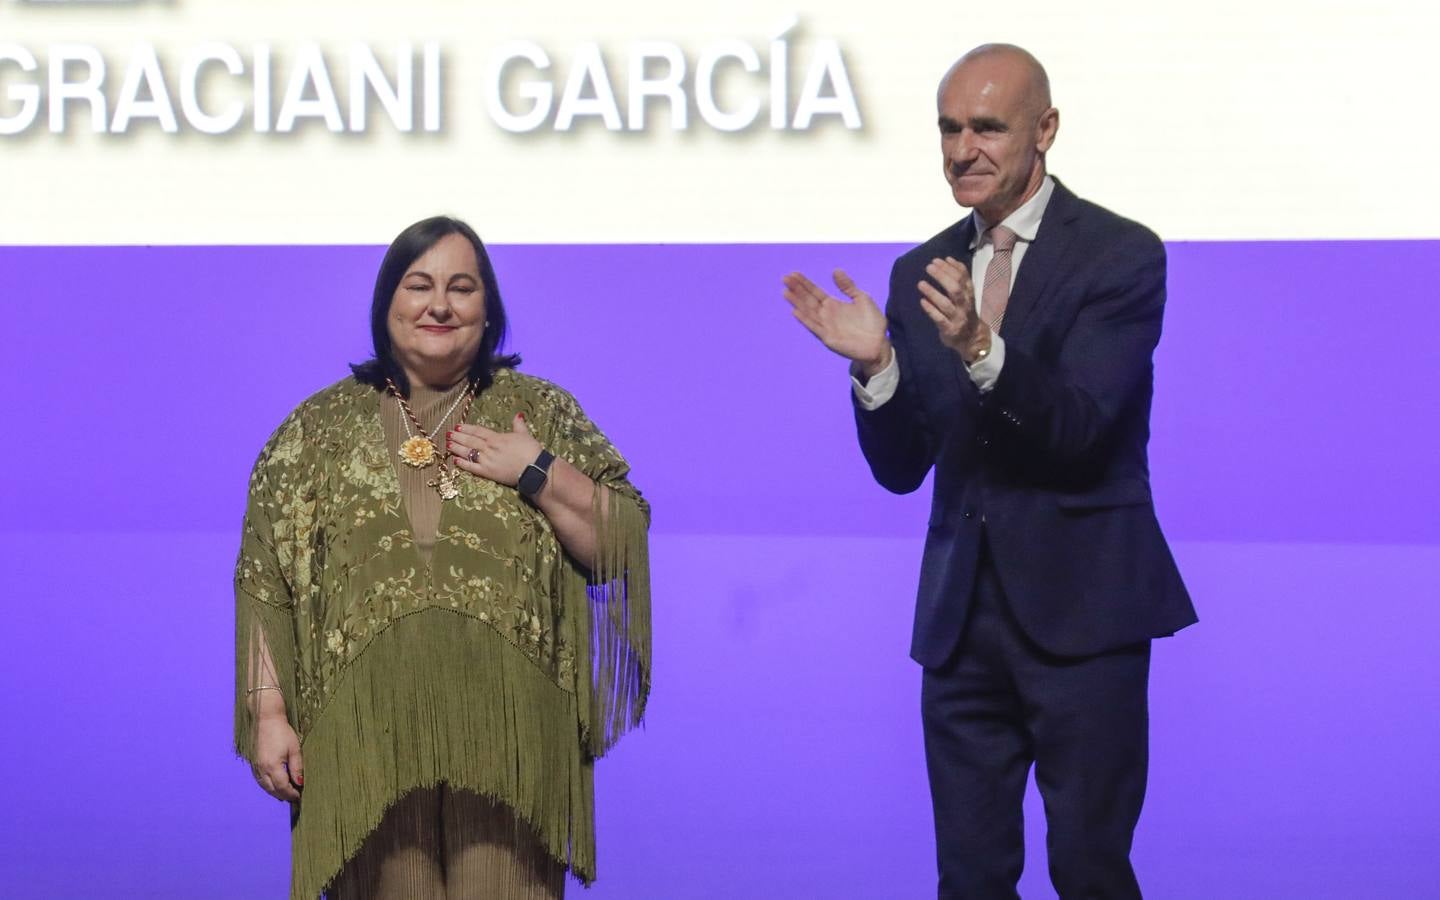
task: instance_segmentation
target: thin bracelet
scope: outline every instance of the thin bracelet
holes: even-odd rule
[[[273,685],[259,685],[255,687],[247,689],[247,697],[257,692],[267,690],[272,690],[283,693],[280,687]]]

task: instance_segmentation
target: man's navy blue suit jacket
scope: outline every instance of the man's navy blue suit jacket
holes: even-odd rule
[[[1002,587],[1020,627],[1043,650],[1062,656],[1088,656],[1170,634],[1196,621],[1194,609],[1156,519],[1150,491],[1147,449],[1153,382],[1152,355],[1161,334],[1166,278],[1165,247],[1150,230],[1079,198],[1057,182],[1037,234],[1021,262],[1001,327],[1006,356],[995,387],[983,396],[919,305],[918,285],[931,258],[953,256],[969,267],[974,226],[969,216],[898,259],[892,269],[886,313],[901,375],[895,397],[873,412],[855,405],[860,444],[877,482],[897,494],[916,490],[934,467],[934,491],[918,591],[911,656],[925,667],[941,666],[958,646],[973,588],[983,528]]]

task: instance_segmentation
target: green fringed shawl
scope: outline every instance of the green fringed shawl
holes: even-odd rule
[[[306,400],[284,421],[263,449],[252,474],[236,575],[235,750],[247,760],[253,754],[254,722],[246,700],[262,635],[292,723],[302,742],[306,782],[292,830],[292,898],[314,900],[392,805],[408,791],[442,781],[498,799],[534,828],[550,853],[585,883],[594,879],[593,762],[642,719],[650,681],[650,606],[647,547],[648,505],[626,478],[629,466],[563,389],[539,379],[502,369],[473,405],[467,421],[504,431],[521,410],[538,441],[596,481],[597,563],[590,573],[565,554],[545,517],[510,488],[465,475],[460,498],[444,504],[430,566],[416,550],[381,422],[377,392],[348,378]]]

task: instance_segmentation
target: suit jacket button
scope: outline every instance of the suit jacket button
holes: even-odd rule
[[[968,520],[974,518],[974,513],[973,509],[967,509],[963,511],[963,518]]]

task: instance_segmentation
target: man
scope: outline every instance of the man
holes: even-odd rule
[[[830,349],[851,360],[859,441],[877,482],[897,493],[914,491],[934,468],[933,510],[922,562],[911,654],[922,666],[922,718],[935,819],[940,897],[1014,897],[1023,862],[1022,799],[1031,764],[1046,807],[1050,876],[1061,898],[1124,898],[1141,896],[1128,856],[1145,791],[1148,740],[1147,695],[1150,643],[1197,620],[1155,517],[1150,495],[1147,454],[1154,349],[1160,336],[1165,292],[1164,247],[1151,231],[1078,198],[1046,173],[1045,158],[1060,125],[1043,68],[1028,52],[1010,45],[985,45],[968,52],[946,73],[937,95],[944,173],[956,201],[974,212],[895,262],[885,314],[842,270],[833,279],[849,302],[827,295],[798,272],[784,277],[785,295],[798,319]]]

